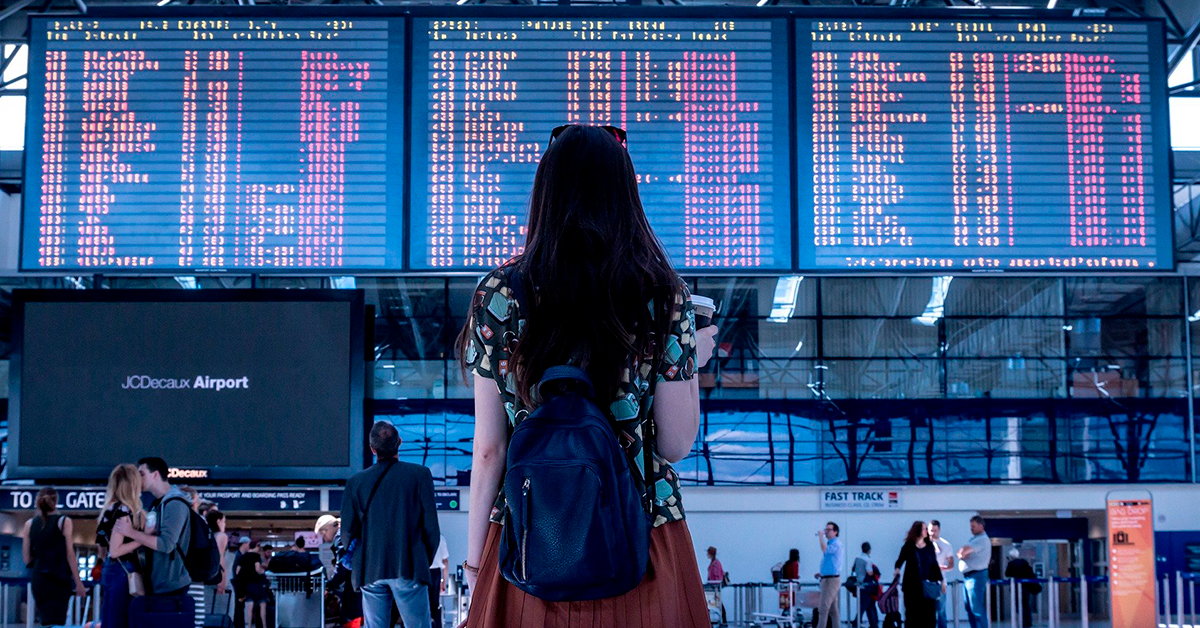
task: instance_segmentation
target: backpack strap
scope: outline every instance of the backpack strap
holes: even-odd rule
[[[588,398],[594,399],[595,396],[594,387],[587,373],[583,370],[575,366],[568,365],[552,366],[546,370],[535,389],[535,396],[542,397],[541,391],[542,387],[549,383],[564,381],[573,381],[581,384],[584,388],[584,392]]]
[[[191,507],[191,500],[177,495],[166,499],[159,506],[159,515],[158,528],[161,532],[162,526],[162,520],[165,515],[165,509],[167,504],[173,501],[178,501],[183,503],[187,510],[187,516],[184,527],[181,530],[180,538],[176,540],[176,546],[173,553],[177,554],[186,563],[186,559],[180,546],[182,539],[185,535],[189,535],[189,552],[192,549],[190,536],[192,523],[191,516],[194,512]]]
[[[381,484],[393,468],[398,466],[396,458],[388,461],[387,466],[381,473],[378,479],[376,480],[360,515],[362,521],[358,536],[359,544],[365,547],[366,536],[368,520],[368,512],[371,505]]]
[[[647,394],[647,401],[641,409],[642,416],[641,421],[643,428],[643,480],[645,484],[646,496],[646,511],[653,517],[654,513],[655,495],[653,452],[656,448],[656,427],[651,414],[658,377],[659,352],[656,344],[655,357],[651,363],[650,382]]]

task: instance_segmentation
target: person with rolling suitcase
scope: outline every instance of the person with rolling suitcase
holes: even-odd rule
[[[114,526],[115,532],[140,544],[146,549],[148,595],[134,598],[130,608],[130,628],[195,628],[197,609],[187,590],[193,581],[188,562],[196,563],[199,556],[190,552],[193,539],[191,502],[187,495],[167,482],[168,467],[164,460],[152,457],[140,459],[138,464],[144,490],[152,494],[155,499],[147,517],[146,531],[140,531],[131,526],[128,518],[119,519]]]

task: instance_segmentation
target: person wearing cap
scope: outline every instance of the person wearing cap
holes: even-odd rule
[[[322,565],[326,567],[327,578],[332,578],[335,572],[334,553],[334,542],[340,528],[340,521],[333,515],[325,514],[318,519],[314,527],[314,531],[320,538],[320,543],[317,548],[317,553]]]
[[[361,595],[351,586],[351,571],[350,550],[342,543],[341,520],[335,516],[327,514],[322,516],[317,520],[314,530],[321,538],[322,563],[325,564],[324,550],[327,546],[330,552],[329,569],[330,574],[327,587],[338,600],[343,626],[358,628],[362,624]]]

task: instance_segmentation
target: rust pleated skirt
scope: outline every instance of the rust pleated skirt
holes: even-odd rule
[[[707,607],[689,529],[684,521],[665,523],[653,530],[650,547],[651,570],[636,589],[619,597],[579,602],[547,602],[525,593],[508,582],[499,572],[498,557],[502,527],[495,523],[490,525],[466,628],[710,628]]]

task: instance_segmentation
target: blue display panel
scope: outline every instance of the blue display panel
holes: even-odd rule
[[[833,20],[797,20],[799,147],[800,269],[918,270],[1157,270],[1173,268],[1173,257],[1162,25],[1153,22],[941,19]]]
[[[433,270],[482,269],[497,266],[522,250],[532,179],[553,127],[568,123],[616,125],[627,130],[629,152],[639,173],[641,198],[650,221],[677,267],[692,270],[785,270],[793,267],[790,172],[787,22],[783,19],[520,19],[516,18],[418,19],[413,24],[412,152],[410,268]]]
[[[271,18],[201,19],[34,18],[31,25],[30,86],[21,265],[26,270],[152,271],[199,270],[289,271],[400,268],[403,258],[402,178],[387,174],[403,172],[403,19]]]

